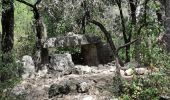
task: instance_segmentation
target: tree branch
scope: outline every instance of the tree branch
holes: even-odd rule
[[[110,47],[113,52],[113,54],[117,62],[116,64],[117,66],[117,69],[119,69],[119,66],[118,65],[123,66],[123,62],[121,60],[119,56],[115,45],[113,41],[112,40],[111,34],[107,31],[105,27],[99,22],[94,20],[89,20],[89,22],[99,27],[104,34],[106,38],[108,43],[109,43]],[[120,72],[119,70],[118,74]]]
[[[34,8],[34,5],[31,4],[23,0],[15,0],[26,5],[32,8]]]
[[[115,52],[116,54],[116,48],[113,42],[110,34],[103,25],[99,22],[94,20],[90,20],[89,22],[99,27],[101,30],[105,35],[109,44],[110,44],[110,46],[114,53]]]
[[[118,51],[125,47],[130,45],[136,42],[138,39],[136,39],[132,41],[123,45],[123,46],[118,47],[117,52],[120,52]]]
[[[126,33],[126,30],[124,18],[122,9],[121,0],[116,0],[116,2],[118,6],[121,19],[121,23],[122,27],[123,37],[125,42],[125,44],[128,40]],[[130,35],[129,34],[129,36],[130,36]]]

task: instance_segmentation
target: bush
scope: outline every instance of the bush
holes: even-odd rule
[[[168,54],[161,49],[156,46],[149,50],[153,52],[151,53],[152,52],[147,53],[151,56],[149,56],[149,61],[147,62],[151,63],[148,67],[149,68],[154,71],[152,73],[144,76],[134,76],[133,80],[130,82],[124,81],[123,92],[122,96],[120,97],[124,100],[158,100],[161,95],[168,95],[169,92],[170,94],[170,79],[169,81],[170,73],[169,75],[170,69],[170,58],[169,54]],[[159,71],[155,72],[154,69],[159,69]],[[146,63],[147,61],[147,60],[145,61]]]

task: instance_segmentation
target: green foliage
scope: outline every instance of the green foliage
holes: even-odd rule
[[[6,95],[6,90],[11,89],[9,88],[13,88],[13,86],[15,86],[20,80],[19,76],[19,72],[21,69],[21,64],[17,63],[16,62],[15,56],[12,54],[8,55],[10,54],[3,54],[3,56],[5,56],[9,58],[10,62],[8,61],[2,61],[2,52],[0,55],[1,60],[0,58],[0,82],[1,80],[0,85],[0,99],[2,100],[6,100],[5,98],[9,95]]]
[[[15,52],[18,59],[22,58],[24,55],[32,55],[34,52],[36,47],[35,46],[35,41],[36,43],[35,36],[35,35],[31,33],[28,33],[28,35],[24,37],[18,37],[18,38],[15,44]]]
[[[147,77],[143,78],[140,77],[142,76],[137,76],[133,78],[133,81],[129,82],[124,81],[124,85],[123,92],[124,94],[122,96],[123,100],[158,100],[158,98],[159,98],[161,94],[165,92],[164,89],[165,87],[164,86],[166,81],[164,77],[165,77],[165,76],[158,73],[153,74],[155,75],[148,75]]]
[[[31,8],[21,3],[17,2],[15,2],[15,13],[14,11],[15,20],[14,35],[15,33],[14,38],[14,49],[16,57],[16,58],[20,59],[23,55],[32,55],[33,51],[35,47],[35,35],[34,28],[35,30],[33,23],[33,11],[32,13]],[[33,1],[35,0],[32,0],[28,2],[32,3],[35,2]]]

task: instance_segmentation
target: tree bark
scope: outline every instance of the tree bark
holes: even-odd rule
[[[128,35],[126,34],[126,30],[124,18],[122,8],[121,0],[116,0],[116,2],[118,6],[120,14],[121,19],[122,29],[124,41],[125,44],[131,42],[131,35],[132,35],[130,31]],[[126,59],[125,62],[129,62],[130,60],[130,45],[128,45],[127,47],[126,45],[125,51],[126,55]]]
[[[166,0],[165,5],[165,17],[166,15],[165,22],[165,33],[163,37],[163,41],[164,40],[167,51],[170,52],[170,0]]]
[[[14,42],[14,3],[13,5],[14,1],[12,0],[2,0],[2,16],[1,20],[2,28],[2,38],[1,43],[2,49],[1,47],[2,53],[2,63],[4,63],[0,66],[1,68],[6,67],[10,67],[5,65],[12,63],[13,61],[12,51]],[[13,75],[9,75],[6,71],[4,71],[0,73],[0,82],[4,82],[9,79]]]
[[[13,48],[14,40],[14,3],[13,5],[14,1],[12,0],[2,0],[2,10],[3,8],[2,13],[1,23],[2,25],[2,41],[1,39],[2,51],[3,55],[2,58],[3,62],[7,62],[7,63],[11,61],[12,60],[11,56],[12,58],[11,53]]]

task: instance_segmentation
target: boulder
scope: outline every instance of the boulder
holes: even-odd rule
[[[72,60],[71,55],[67,53],[63,54],[56,54],[49,56],[51,57],[50,60],[50,65],[51,65],[50,69],[55,72],[58,71],[56,72],[60,72],[64,75],[67,75],[72,73],[74,66],[74,64]]]
[[[22,62],[23,66],[23,70],[24,74],[23,72],[22,77],[24,79],[29,78],[33,78],[35,75],[34,76],[35,72],[35,68],[34,63],[31,56],[27,55],[25,55],[24,57],[23,55]]]

